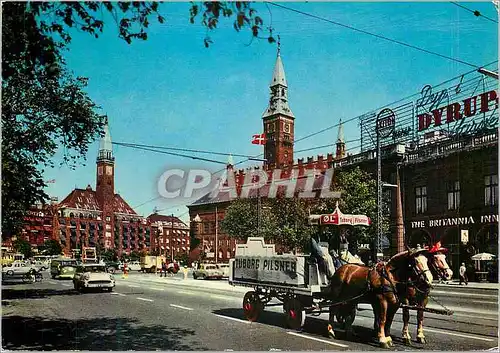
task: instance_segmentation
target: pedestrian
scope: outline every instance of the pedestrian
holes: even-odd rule
[[[164,260],[163,262],[162,260],[162,269],[160,273],[160,277],[162,277],[162,274],[164,274],[166,278],[167,276],[167,265]]]
[[[462,263],[459,269],[459,285],[462,285],[462,281],[463,283],[464,281],[465,285],[468,285],[468,282],[466,270],[465,263]]]

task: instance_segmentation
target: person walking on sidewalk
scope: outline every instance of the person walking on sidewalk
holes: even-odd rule
[[[160,277],[162,277],[162,274],[164,274],[166,278],[167,276],[167,265],[164,260],[163,262],[162,260],[162,268],[160,273]]]
[[[462,282],[464,282],[466,286],[468,283],[468,281],[466,271],[465,263],[462,263],[459,269],[459,285],[462,285]]]

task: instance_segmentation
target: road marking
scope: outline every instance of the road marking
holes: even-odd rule
[[[176,293],[181,294],[192,295],[196,296],[203,295],[206,293],[187,292],[189,291],[179,291]]]
[[[498,295],[485,294],[469,293],[454,292],[435,290],[431,290],[432,294],[446,294],[451,296],[474,297],[481,297],[494,298],[498,298]]]
[[[121,293],[115,292],[111,292],[112,295],[126,296],[126,295]]]
[[[475,303],[479,303],[494,304],[498,304],[498,302],[497,301],[477,300],[472,300],[469,302]]]
[[[227,316],[216,314],[213,315],[220,317],[221,318],[222,318],[239,322],[247,324],[250,324],[251,322],[252,321],[244,320]]]
[[[132,285],[127,285],[127,287],[136,288],[140,288],[140,286]]]
[[[52,281],[47,281],[48,283],[53,284],[58,284],[56,282]]]
[[[60,284],[63,286],[69,287],[71,285],[64,283]]]
[[[164,291],[166,290],[162,288],[152,287],[148,287],[148,289],[159,291]]]
[[[350,346],[323,339],[321,339],[313,337],[298,333],[288,331],[287,333],[291,335],[292,335],[304,338],[309,339],[320,342],[328,344],[337,346],[340,347],[347,348]]]
[[[191,311],[194,310],[194,309],[178,305],[172,304],[169,305],[176,308],[178,308]]]
[[[152,302],[155,300],[139,297],[136,298],[136,299],[144,301]]]
[[[497,341],[497,339],[491,339],[482,337],[456,333],[438,330],[431,329],[426,327],[425,330],[427,332],[432,332],[442,334],[446,334],[448,335],[461,337],[465,338],[469,338],[477,340],[490,341]]]

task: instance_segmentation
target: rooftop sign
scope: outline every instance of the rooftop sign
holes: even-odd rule
[[[498,83],[496,79],[473,72],[436,86],[425,85],[420,92],[408,98],[406,102],[400,101],[378,110],[369,112],[359,117],[361,134],[361,152],[374,149],[376,145],[376,129],[383,129],[384,133],[379,135],[382,147],[394,144],[425,143],[427,133],[432,132],[443,137],[457,137],[465,135],[473,135],[485,131],[495,130],[498,126],[498,94],[497,89]]]

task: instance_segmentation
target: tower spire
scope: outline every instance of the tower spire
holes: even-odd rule
[[[345,151],[345,144],[344,137],[343,124],[341,119],[340,118],[338,133],[336,145],[336,159],[340,159],[345,157],[346,152]]]
[[[281,51],[281,45],[280,38],[278,35],[278,42],[277,55],[274,69],[272,79],[270,85],[270,92],[271,90],[269,105],[263,115],[263,119],[264,118],[279,114],[289,117],[294,118],[294,116],[291,110],[288,105],[288,100],[287,93],[288,87],[287,83],[284,69],[280,53]]]
[[[344,135],[342,119],[340,119],[338,133],[337,139],[337,143],[344,143]]]
[[[112,151],[112,143],[108,122],[108,117],[106,117],[105,120],[104,132],[104,136],[100,138],[99,147],[97,161],[103,161],[114,162],[114,159]]]

